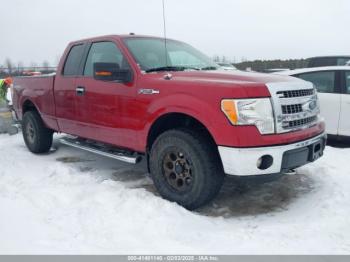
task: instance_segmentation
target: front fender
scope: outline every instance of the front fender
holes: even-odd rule
[[[147,119],[146,119],[141,138],[143,146],[146,146],[147,142],[147,137],[150,130],[152,126],[156,121],[156,120],[165,115],[171,113],[181,113],[190,116],[194,118],[205,126],[215,139],[215,132],[214,128],[216,120],[216,117],[220,111],[218,104],[217,109],[207,102],[190,95],[184,94],[173,95],[164,97],[160,97],[156,99],[149,105],[148,110]]]

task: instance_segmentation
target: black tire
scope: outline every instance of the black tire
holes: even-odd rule
[[[39,114],[35,111],[28,111],[23,115],[22,126],[22,132],[25,143],[28,149],[33,153],[45,153],[49,151],[51,147],[53,138],[53,130],[46,128]]]
[[[200,133],[185,129],[174,129],[162,133],[156,140],[152,146],[150,154],[150,170],[151,176],[158,191],[163,198],[176,202],[181,205],[190,210],[198,208],[210,202],[219,192],[224,180],[224,174],[221,162],[216,148],[206,136]]]

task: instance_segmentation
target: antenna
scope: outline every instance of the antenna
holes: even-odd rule
[[[162,0],[163,16],[163,28],[164,38],[165,54],[165,58],[166,66],[168,66],[167,51],[167,46],[166,31],[166,27],[165,12],[165,0]]]

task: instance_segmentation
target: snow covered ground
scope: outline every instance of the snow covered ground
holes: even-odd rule
[[[162,199],[156,193],[143,163],[136,166],[124,164],[114,160],[101,157],[59,144],[56,139],[55,146],[58,150],[40,156],[31,154],[25,147],[20,134],[14,136],[0,135],[0,254],[179,254],[350,254],[350,148],[339,148],[327,147],[325,155],[322,159],[298,170],[298,175],[284,177],[277,181],[265,184],[251,184],[243,188],[237,188],[231,180],[227,181],[218,198],[210,205],[196,212],[190,212],[175,204]]]

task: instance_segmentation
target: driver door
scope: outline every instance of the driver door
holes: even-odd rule
[[[84,67],[83,75],[76,80],[76,86],[82,91],[77,100],[77,116],[81,128],[81,132],[83,137],[115,145],[120,146],[126,146],[130,147],[132,141],[136,141],[133,130],[130,129],[130,123],[132,123],[132,104],[136,93],[133,80],[131,83],[120,83],[113,81],[104,81],[94,79],[93,74],[94,63],[117,63],[121,69],[131,69],[126,59],[116,44],[110,41],[92,42]]]

